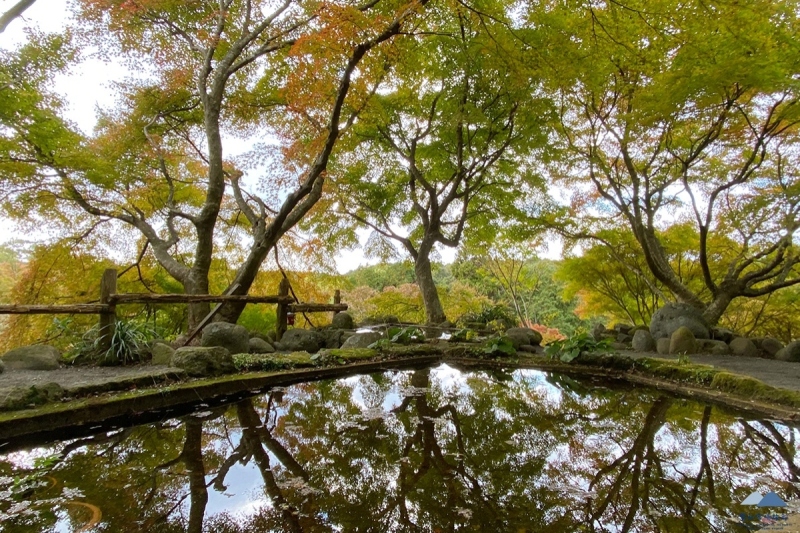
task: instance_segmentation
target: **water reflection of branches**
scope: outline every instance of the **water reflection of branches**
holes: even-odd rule
[[[463,505],[471,507],[467,496],[462,492],[464,488],[481,507],[480,512],[486,512],[498,528],[502,525],[496,503],[484,494],[482,487],[476,478],[468,472],[465,464],[470,458],[465,446],[458,412],[452,404],[446,404],[437,408],[431,406],[426,394],[413,394],[414,390],[427,390],[430,386],[430,369],[414,371],[411,378],[411,393],[405,396],[400,405],[393,409],[392,413],[396,414],[406,411],[413,403],[416,409],[418,422],[414,433],[409,436],[403,449],[397,483],[397,493],[377,515],[383,521],[396,507],[399,511],[401,525],[408,527],[418,527],[411,520],[407,506],[408,495],[416,488],[419,482],[432,468],[440,475],[447,488],[447,509],[454,510]],[[458,451],[453,462],[447,460],[437,439],[435,421],[447,414],[455,430],[455,441]],[[421,460],[415,472],[411,459],[411,452],[416,447],[420,447]],[[456,481],[460,477],[461,485]]]

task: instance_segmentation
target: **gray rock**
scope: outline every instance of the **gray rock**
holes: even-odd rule
[[[639,330],[634,333],[632,344],[633,349],[638,352],[651,352],[656,351],[656,343],[649,331]]]
[[[719,340],[729,344],[735,337],[735,334],[731,330],[719,327],[713,327],[709,329],[710,333],[710,338],[715,340]]]
[[[381,332],[365,332],[363,333],[356,333],[348,338],[341,347],[342,349],[359,348],[365,348],[384,337]]]
[[[222,347],[193,347],[183,347],[176,350],[170,362],[170,366],[184,369],[189,376],[211,376],[235,372],[235,368],[232,357],[229,351]]]
[[[698,353],[705,353],[715,355],[730,355],[730,347],[724,341],[709,339],[697,339]]]
[[[242,326],[225,322],[212,322],[203,329],[201,342],[201,346],[206,347],[222,347],[235,354],[249,352],[249,340],[250,336],[246,329]]]
[[[618,333],[626,334],[630,334],[630,332],[634,327],[633,325],[624,323],[618,323],[614,325],[612,329]]]
[[[341,347],[344,341],[344,336],[345,330],[326,328],[317,331],[321,338],[323,347],[329,349],[335,349]]]
[[[259,354],[268,353],[272,353],[276,351],[273,346],[265,340],[258,337],[252,337],[249,341],[249,353]]]
[[[632,341],[633,337],[630,335],[626,333],[618,333],[615,339],[616,342],[626,344],[630,344]]]
[[[360,325],[365,326],[369,326],[385,324],[400,324],[399,318],[393,315],[387,315],[383,316],[376,316],[365,318]]]
[[[521,345],[517,351],[536,354],[544,354],[544,348],[539,345]]]
[[[33,345],[16,348],[6,353],[1,357],[8,370],[57,370],[59,367],[60,352],[54,347],[45,345]]]
[[[309,353],[315,353],[321,348],[325,346],[325,338],[318,332],[299,328],[295,328],[286,331],[279,342],[275,344],[276,348],[282,351],[287,351],[291,352],[300,351],[305,351]]]
[[[334,315],[331,323],[331,327],[335,329],[353,329],[355,325],[352,315],[346,312],[339,312]]]
[[[784,348],[784,345],[778,340],[770,337],[762,338],[759,348],[767,357],[774,358],[779,351]]]
[[[672,336],[675,331],[682,327],[688,328],[696,339],[705,339],[710,338],[709,327],[700,310],[688,304],[680,303],[669,303],[656,311],[652,318],[650,326],[650,332],[654,339],[658,339]]]
[[[603,324],[598,323],[593,327],[592,331],[592,335],[595,340],[596,341],[600,341],[602,338],[603,333],[607,330]]]
[[[169,365],[172,357],[175,351],[172,347],[165,343],[157,342],[152,345],[151,350],[152,358],[150,363],[157,365]]]
[[[737,356],[754,357],[758,357],[759,352],[758,349],[750,339],[743,337],[736,337],[729,343],[730,349],[732,354]]]
[[[684,354],[693,354],[697,352],[697,342],[692,330],[685,326],[681,326],[673,332],[670,338],[669,353],[673,355]]]
[[[618,342],[612,342],[610,346],[612,349],[617,350],[617,351],[630,349],[630,346],[624,343]]]
[[[774,359],[785,361],[794,362],[800,362],[800,341],[793,341],[777,352]]]
[[[0,410],[17,410],[40,405],[61,399],[64,394],[64,389],[57,383],[52,382],[26,387],[21,386],[12,388],[3,394],[0,398]]]
[[[656,340],[657,353],[663,355],[668,355],[670,346],[670,338],[661,338]]]
[[[514,328],[507,328],[504,334],[514,341],[512,336],[518,336],[520,340],[527,338],[528,342],[523,342],[519,345],[540,345],[542,340],[542,335],[538,332],[532,329],[528,328],[513,327]],[[514,348],[517,348],[516,344]]]

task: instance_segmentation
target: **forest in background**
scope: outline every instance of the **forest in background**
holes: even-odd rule
[[[664,302],[653,296],[647,285],[604,255],[600,246],[579,256],[558,261],[526,257],[459,256],[450,264],[433,263],[433,276],[442,296],[444,310],[455,324],[498,321],[532,327],[544,335],[544,343],[588,331],[596,324],[647,324],[653,312]],[[261,271],[252,294],[274,294],[285,272],[299,301],[328,303],[337,288],[357,322],[372,317],[394,316],[402,322],[425,323],[424,302],[415,281],[413,263],[406,261],[364,266],[343,274],[293,270]],[[0,245],[0,303],[85,303],[97,301],[101,274],[105,268],[126,269],[105,259],[79,254],[66,246],[37,246],[30,248],[18,242],[11,245]],[[771,336],[786,341],[796,337],[800,328],[800,295],[794,288],[766,298],[734,304],[722,325],[750,336]],[[70,351],[97,322],[94,316],[7,315],[1,318],[0,351],[27,344],[46,342]],[[153,337],[173,339],[186,330],[188,317],[185,305],[163,304],[154,306],[126,305],[118,310],[122,319],[146,328]],[[119,292],[175,292],[181,290],[157,266],[145,261],[121,274]],[[271,305],[247,305],[238,322],[253,331],[267,332],[275,328],[275,307]],[[323,326],[331,322],[327,313],[297,317],[297,327]],[[213,282],[216,288],[224,287],[234,272],[220,264],[220,277]]]

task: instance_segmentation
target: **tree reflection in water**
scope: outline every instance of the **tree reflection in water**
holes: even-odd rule
[[[239,402],[235,406],[39,449],[35,455],[59,454],[59,460],[47,475],[53,480],[18,497],[32,502],[27,512],[12,512],[10,499],[0,509],[14,515],[3,523],[4,531],[44,531],[79,530],[87,518],[59,496],[64,487],[83,491],[78,499],[102,509],[101,531],[234,532],[410,531],[687,532],[748,531],[734,521],[740,512],[754,512],[738,504],[752,491],[775,491],[785,500],[800,497],[800,469],[797,454],[798,430],[771,421],[746,419],[718,408],[645,390],[606,386],[533,371],[504,373],[464,372],[443,368],[396,372],[299,385]],[[2,457],[2,475],[18,479],[25,474],[26,453]],[[224,504],[230,494],[237,505]]]

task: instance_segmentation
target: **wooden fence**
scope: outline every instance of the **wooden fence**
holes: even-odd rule
[[[189,343],[213,318],[226,302],[240,302],[256,304],[277,304],[276,341],[280,339],[287,329],[290,313],[340,312],[348,309],[347,304],[341,303],[340,291],[336,289],[333,304],[305,303],[295,303],[293,298],[289,295],[289,281],[285,278],[281,280],[277,295],[267,296],[234,295],[230,294],[214,295],[131,293],[121,294],[117,293],[117,271],[113,269],[106,269],[101,279],[99,304],[38,305],[0,305],[0,314],[99,314],[99,329],[101,336],[100,345],[105,349],[109,348],[114,334],[116,321],[116,307],[121,304],[210,303],[218,304],[187,337],[185,344]],[[234,291],[238,286],[233,286],[228,292]]]

